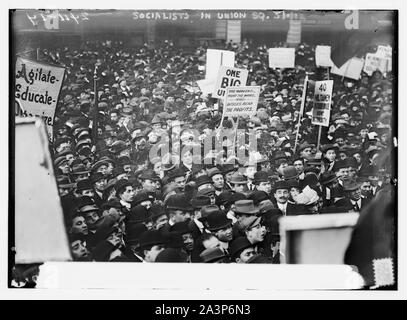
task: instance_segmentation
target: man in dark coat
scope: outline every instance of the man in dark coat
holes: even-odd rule
[[[288,201],[289,195],[289,189],[290,187],[288,181],[277,181],[274,186],[274,197],[276,200],[276,206],[283,214],[288,216],[292,215],[296,215],[307,214],[308,210],[305,205],[300,205],[294,204]]]

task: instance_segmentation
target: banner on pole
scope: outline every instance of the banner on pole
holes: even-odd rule
[[[230,87],[226,88],[225,103],[223,109],[223,117],[253,116],[256,112],[259,98],[260,90],[260,86],[246,86],[244,87]]]
[[[206,58],[206,74],[205,79],[216,79],[219,71],[219,67],[221,66],[234,67],[235,56],[235,52],[225,50],[207,49]]]
[[[268,50],[269,56],[269,67],[272,68],[294,68],[295,66],[295,48],[271,48]]]
[[[323,81],[316,81],[315,83],[314,100],[314,104],[312,112],[312,124],[316,125],[325,126],[329,126],[329,122],[331,106],[333,86],[333,80],[327,80]]]
[[[359,58],[354,57],[350,59],[346,62],[346,63],[339,68],[338,68],[334,65],[331,71],[333,73],[338,75],[356,80],[360,80],[361,72],[364,66],[364,60]]]
[[[315,51],[315,58],[316,66],[321,67],[331,67],[334,65],[331,59],[331,46],[325,46],[317,45]]]
[[[212,93],[212,97],[217,98],[224,99],[225,97],[227,87],[232,87],[245,86],[247,81],[248,75],[248,70],[221,66],[219,69],[218,77]]]
[[[15,85],[15,99],[19,108],[19,115],[27,117],[37,116],[43,118],[47,127],[49,139],[52,141],[52,130],[55,112],[58,100],[64,77],[65,69],[60,67],[51,66],[26,59],[18,57],[16,62]]]

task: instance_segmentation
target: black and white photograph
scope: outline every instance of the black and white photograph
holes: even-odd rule
[[[388,9],[340,8],[300,9],[279,7],[269,3],[270,8],[241,9],[225,2],[225,9],[157,6],[141,8],[114,8],[71,9],[68,1],[48,10],[34,4],[22,8],[9,8],[9,164],[8,253],[8,288],[14,291],[28,289],[132,289],[133,284],[142,288],[172,288],[179,286],[194,289],[235,288],[293,290],[397,291],[399,287],[399,229],[398,190],[398,125],[403,131],[403,119],[398,117],[399,45],[399,11],[389,4]]]

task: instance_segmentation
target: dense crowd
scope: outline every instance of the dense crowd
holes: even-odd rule
[[[192,50],[184,50],[167,41],[157,48],[127,48],[119,41],[88,41],[79,49],[42,50],[41,61],[66,67],[66,74],[55,118],[52,149],[55,171],[73,257],[77,261],[192,262],[217,263],[279,263],[281,258],[278,219],[284,216],[359,212],[381,191],[393,182],[394,174],[390,155],[394,147],[392,135],[393,117],[393,80],[391,72],[385,75],[376,70],[371,77],[364,73],[358,81],[341,78],[315,66],[313,46],[303,43],[296,48],[296,67],[291,69],[269,69],[267,46],[257,46],[246,40],[239,45],[227,44],[224,49],[236,51],[235,66],[249,70],[248,85],[262,86],[256,115],[250,118],[226,119],[222,122],[222,102],[200,91],[196,81],[205,78],[205,46]],[[322,128],[319,151],[317,145],[319,127],[311,124],[313,90],[307,90],[304,114],[299,115],[305,75],[312,80],[334,79],[330,126]],[[221,150],[203,148],[205,138],[229,129],[236,131],[236,136],[221,140]],[[243,146],[245,158],[234,156],[234,137],[255,136],[256,150],[249,143]],[[159,147],[164,142],[169,148]]]

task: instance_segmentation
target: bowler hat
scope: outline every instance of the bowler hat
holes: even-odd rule
[[[141,180],[144,180],[159,181],[160,179],[156,173],[152,170],[151,169],[149,170],[143,171],[139,177],[137,177]]]
[[[206,217],[206,221],[208,228],[211,232],[227,228],[227,227],[231,227],[232,220],[228,219],[225,214],[224,214],[220,212],[213,212]]]
[[[273,190],[276,191],[279,189],[287,189],[287,191],[290,187],[287,181],[283,180],[279,180],[281,181],[276,181],[273,187]]]
[[[283,175],[283,179],[285,180],[296,179],[299,175],[299,174],[295,168],[294,166],[286,166],[288,167],[284,167],[282,171]]]
[[[336,150],[334,151],[338,152],[339,148],[337,145],[331,144],[328,144],[324,145],[321,149],[321,150],[324,154],[325,153],[329,150]]]
[[[234,210],[235,214],[242,214],[251,215],[255,215],[259,213],[259,211],[258,207],[255,206],[253,200],[239,200],[235,202],[235,206]]]
[[[163,245],[167,242],[163,235],[159,231],[155,230],[149,230],[144,232],[140,235],[139,244],[140,249],[143,249],[157,245]]]
[[[211,178],[216,175],[218,174],[222,175],[222,173],[219,169],[215,167],[216,168],[209,169],[208,172],[208,176]]]
[[[178,168],[173,170],[169,173],[169,177],[171,181],[172,180],[176,178],[177,177],[185,176],[185,172],[180,168]]]
[[[192,199],[191,203],[195,210],[198,209],[200,209],[205,206],[211,204],[211,199],[209,196],[201,195],[199,196],[197,196]]]
[[[142,233],[146,232],[148,230],[145,224],[141,223],[132,222],[128,222],[126,225],[126,236],[125,240],[126,244],[131,245],[139,244],[140,237]]]
[[[210,263],[215,262],[227,256],[225,252],[226,251],[224,251],[218,247],[213,247],[215,248],[210,248],[206,249],[200,253],[200,257],[204,263]]]
[[[229,249],[229,252],[232,259],[233,259],[237,258],[240,253],[245,249],[248,248],[253,247],[253,246],[246,237],[239,237],[237,238],[231,242]]]
[[[259,203],[265,200],[270,200],[270,198],[268,194],[264,191],[256,190],[252,192],[251,192],[248,197],[249,200],[252,200],[255,206],[259,205]]]
[[[201,218],[199,218],[200,221],[204,221],[210,215],[214,213],[218,213],[220,214],[221,212],[218,206],[217,205],[213,205],[209,204],[211,205],[207,205],[203,207],[202,206],[201,213]]]
[[[154,197],[150,194],[146,192],[139,192],[134,198],[132,204],[136,206],[137,205],[145,201],[149,201],[153,202],[154,201]]]
[[[180,222],[176,223],[170,227],[170,232],[177,232],[182,235],[183,234],[191,233],[191,229],[189,226],[189,221],[182,221],[184,222]]]
[[[348,167],[346,162],[343,160],[339,160],[335,162],[333,166],[332,171],[335,172],[339,171],[341,169],[346,168]]]
[[[184,263],[188,261],[188,255],[184,252],[179,249],[173,248],[166,248],[158,254],[155,260],[155,262],[176,263],[180,263],[184,262]]]
[[[92,183],[95,183],[103,179],[106,179],[105,175],[101,174],[103,173],[97,172],[91,175],[91,179]]]
[[[253,180],[255,184],[262,182],[268,182],[269,180],[269,174],[267,172],[261,171],[259,171],[254,174],[254,180]]]
[[[230,172],[236,171],[238,169],[232,164],[226,164],[221,167],[222,174],[226,174]]]
[[[321,175],[320,179],[320,183],[323,185],[327,185],[332,182],[336,181],[338,178],[335,173],[331,172],[325,172]]]
[[[85,180],[78,181],[76,189],[78,191],[93,189],[93,187],[91,181],[89,179],[85,179]]]
[[[169,210],[174,210],[189,211],[193,211],[193,208],[191,204],[187,200],[185,195],[181,193],[177,194],[175,194],[170,196],[167,201],[166,204],[166,209]]]
[[[128,215],[128,219],[129,223],[130,221],[136,223],[142,223],[148,221],[150,218],[149,212],[144,206],[140,205],[137,205],[132,208],[131,209],[129,217]]]
[[[211,184],[212,182],[209,177],[208,175],[204,175],[197,177],[195,181],[196,183],[196,187],[198,188],[203,185],[206,184]]]

